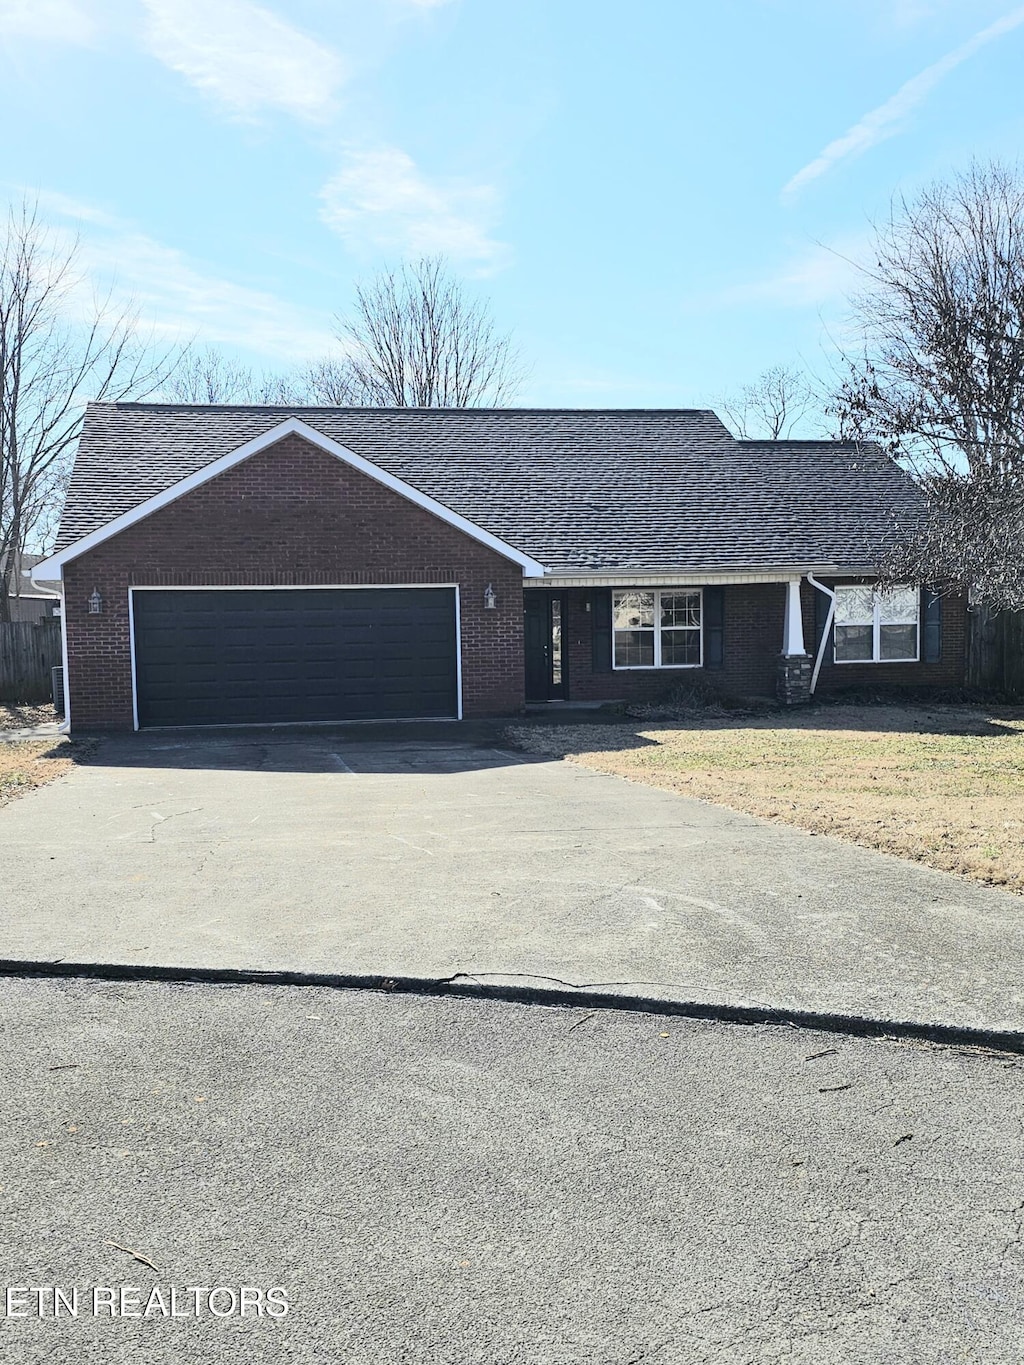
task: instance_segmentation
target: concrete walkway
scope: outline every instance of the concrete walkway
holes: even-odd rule
[[[60,721],[54,721],[34,726],[11,729],[0,729],[0,743],[7,742],[18,742],[58,738],[60,734]]]
[[[591,984],[661,998],[762,1005],[987,1028],[1024,1029],[1024,901],[902,861],[557,762],[536,762],[443,726],[376,736],[367,731],[250,733],[197,738],[170,734],[103,741],[92,763],[0,810],[0,956],[25,959],[377,973]]]

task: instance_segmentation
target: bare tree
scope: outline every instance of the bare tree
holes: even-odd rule
[[[179,364],[162,387],[162,396],[169,402],[188,404],[227,404],[254,401],[252,396],[255,388],[252,370],[235,363],[211,346],[191,347],[184,353]]]
[[[469,296],[439,258],[425,258],[396,272],[385,272],[357,288],[353,312],[338,319],[340,354],[324,357],[290,373],[256,375],[211,347],[189,348],[161,396],[172,402],[208,404],[246,403],[291,406],[435,406],[462,407],[509,402],[522,379],[522,367],[509,336],[497,333],[484,303]]]
[[[347,359],[329,357],[308,365],[302,370],[282,381],[282,390],[289,394],[288,401],[305,405],[343,407],[365,405],[365,391]]]
[[[353,315],[340,320],[340,338],[347,356],[338,373],[351,375],[353,400],[369,405],[395,407],[460,407],[500,405],[511,400],[523,379],[522,364],[509,336],[497,332],[484,303],[469,296],[440,258],[424,258],[396,272],[383,272],[369,284],[358,287]]]
[[[179,404],[214,405],[247,405],[288,406],[332,404],[328,382],[321,375],[330,371],[335,362],[323,361],[291,373],[265,372],[259,377],[248,367],[238,363],[210,345],[199,347],[192,345],[184,351],[175,370],[161,387],[160,397],[163,401]]]
[[[63,244],[41,223],[35,205],[27,201],[9,208],[6,225],[0,231],[0,621],[9,619],[10,578],[28,539],[52,523],[88,399],[114,401],[147,396],[159,388],[178,360],[173,352],[156,353],[139,335],[132,309],[116,309],[109,299],[96,303],[83,321],[78,303],[82,282],[76,271],[77,246]]]
[[[835,404],[840,419],[859,434],[882,440],[917,475],[929,506],[923,524],[896,529],[898,545],[889,556],[886,575],[919,581],[940,580],[970,590],[975,600],[994,609],[1024,607],[1024,183],[1018,170],[996,163],[976,164],[947,183],[934,184],[915,198],[895,200],[888,220],[876,228],[873,265],[867,269],[865,289],[852,302],[862,332],[861,353],[851,360]]]
[[[814,386],[804,373],[794,368],[780,364],[766,369],[750,384],[742,386],[735,395],[727,395],[720,399],[717,405],[740,439],[787,439],[818,405]]]

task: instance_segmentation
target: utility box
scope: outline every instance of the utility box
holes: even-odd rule
[[[51,680],[52,698],[55,709],[62,717],[66,717],[66,711],[64,691],[64,674],[62,665],[51,668]]]

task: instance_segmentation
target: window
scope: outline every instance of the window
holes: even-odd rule
[[[836,663],[917,661],[919,657],[919,631],[920,593],[916,587],[898,586],[883,592],[869,585],[836,587],[835,638],[834,656]]]
[[[613,593],[614,668],[619,669],[644,668],[698,667],[702,665],[701,591],[670,589],[665,591],[647,590],[622,590]]]

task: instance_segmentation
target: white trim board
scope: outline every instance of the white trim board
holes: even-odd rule
[[[463,646],[461,620],[461,589],[457,582],[386,584],[331,584],[297,585],[266,584],[258,585],[132,585],[127,589],[129,630],[130,670],[134,731],[140,731],[138,700],[134,605],[134,594],[138,592],[225,592],[266,591],[299,592],[324,590],[345,591],[374,590],[440,589],[452,591],[456,642],[456,692],[457,712],[455,717],[393,718],[405,721],[417,720],[461,721],[464,717],[463,678]],[[315,724],[328,725],[378,722],[373,719],[365,722],[343,721],[293,722],[297,725]],[[219,727],[198,725],[169,727],[147,727],[151,729],[202,729]],[[268,722],[267,725],[284,724],[289,722]],[[236,728],[228,724],[218,728]]]
[[[411,485],[391,474],[295,417],[291,417],[155,495],[35,566],[32,571],[38,576],[61,575],[64,565],[240,463],[291,435],[296,435],[366,475],[470,537],[520,566],[526,576],[543,578],[545,570],[543,565],[517,548],[493,535]]]
[[[801,570],[704,572],[685,570],[650,572],[626,569],[612,572],[597,572],[580,575],[566,575],[553,572],[541,579],[525,578],[523,587],[528,589],[536,587],[564,589],[602,587],[625,588],[689,587],[770,583],[774,584],[801,580]]]

